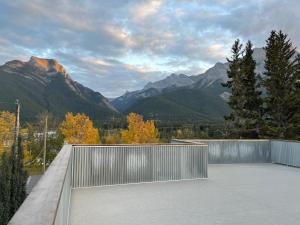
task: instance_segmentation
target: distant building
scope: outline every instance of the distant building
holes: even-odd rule
[[[52,138],[57,136],[57,132],[54,130],[50,131],[47,132],[47,137],[48,137]],[[34,137],[38,139],[43,137],[44,136],[44,132],[36,132],[35,134],[34,132]]]
[[[3,146],[4,148],[8,148],[12,146],[14,141],[11,139],[10,140],[8,139],[4,140],[3,141]]]

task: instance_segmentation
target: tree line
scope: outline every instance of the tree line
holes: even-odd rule
[[[42,154],[44,134],[44,126],[46,115],[48,120],[49,129],[46,135],[47,145],[46,153],[47,152],[46,162],[48,166],[55,156],[59,151],[64,143],[73,144],[118,144],[122,143],[126,144],[147,143],[154,143],[159,142],[159,132],[152,120],[144,121],[142,116],[131,112],[127,117],[127,126],[124,128],[116,128],[108,130],[104,130],[96,126],[92,120],[86,115],[83,113],[74,114],[69,112],[65,116],[64,120],[60,122],[49,113],[40,115],[37,123],[27,123],[22,126],[21,133],[23,140],[21,144],[24,150],[24,157],[27,165],[39,166],[42,162]],[[0,157],[5,152],[9,152],[11,146],[14,141],[15,117],[13,113],[7,112],[0,112]]]
[[[74,115],[71,113],[67,113],[64,121],[60,124],[59,130],[64,137],[65,142],[72,144],[97,144],[101,143],[108,144],[126,144],[149,143],[155,143],[159,142],[159,134],[154,124],[154,121],[144,121],[142,116],[138,114],[134,113],[130,113],[127,117],[127,129],[114,129],[107,132],[101,139],[100,130],[93,126],[93,122],[84,114],[79,114]]]
[[[259,138],[263,137],[291,139],[300,139],[300,54],[296,53],[296,48],[286,34],[281,31],[271,31],[269,38],[266,40],[264,73],[259,74],[255,71],[256,63],[253,57],[253,46],[250,40],[247,42],[244,49],[239,39],[235,41],[231,49],[232,53],[231,58],[227,59],[229,66],[227,73],[229,80],[221,85],[230,89],[231,93],[228,103],[231,109],[231,115],[224,117],[233,131],[229,136]]]

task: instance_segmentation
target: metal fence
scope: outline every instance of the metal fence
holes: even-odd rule
[[[210,139],[182,140],[175,139],[170,143],[179,144],[193,143],[197,144],[202,143],[208,144],[208,163],[211,164],[241,163],[266,163],[271,162],[271,155],[270,140],[251,140],[229,139],[221,139],[223,140]]]
[[[281,141],[273,140],[229,140],[173,140],[178,144],[170,145],[127,145],[105,146],[73,146],[68,145],[64,146],[56,158],[9,223],[9,225],[62,225],[67,224],[71,192],[71,188],[129,183],[173,180],[203,178],[207,178],[207,163],[246,163],[271,162],[300,167],[300,142]],[[208,144],[208,147],[199,143],[203,142]],[[184,143],[187,145],[182,145],[178,143]]]
[[[74,188],[79,187],[83,187],[107,185],[144,182],[161,181],[201,178],[207,178],[207,153],[208,155],[207,145],[122,145],[120,146],[74,146],[72,169],[72,185]]]
[[[185,179],[202,178],[207,177],[207,158],[208,152],[207,145],[188,145],[184,146],[180,145],[143,145],[95,146],[77,146],[65,145],[40,180],[36,186],[10,221],[8,225],[64,225],[68,223],[71,188],[112,184],[130,183],[156,181]]]
[[[300,142],[292,141],[291,141],[272,140],[271,143],[271,147],[272,151],[271,156],[272,154],[272,162],[291,166],[300,167]]]

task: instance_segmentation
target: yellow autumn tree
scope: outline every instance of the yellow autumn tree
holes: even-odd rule
[[[84,114],[76,113],[78,114],[74,115],[71,113],[67,113],[65,116],[65,120],[61,123],[59,128],[60,132],[64,135],[65,139],[64,139],[66,143],[73,144],[98,144],[100,141],[100,137],[98,129],[93,127],[93,123],[89,118],[89,117]]]
[[[14,138],[14,134],[15,118],[14,114],[6,111],[2,111],[1,113],[0,111],[0,154],[4,149],[4,147],[8,147],[9,148],[12,143]]]
[[[158,143],[159,141],[158,134],[159,136],[158,131],[155,126],[154,121],[144,121],[142,116],[138,114],[134,113],[131,113],[127,116],[128,128],[129,129],[121,131],[121,136],[123,143],[129,144],[146,143]]]

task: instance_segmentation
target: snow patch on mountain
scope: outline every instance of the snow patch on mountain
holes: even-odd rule
[[[164,79],[154,82],[150,82],[142,89],[144,90],[151,89],[149,88],[154,88],[160,91],[166,88],[173,87],[180,87],[192,85],[194,82],[194,80],[188,76],[184,74],[179,74],[179,75],[172,73],[174,74],[172,74]]]

